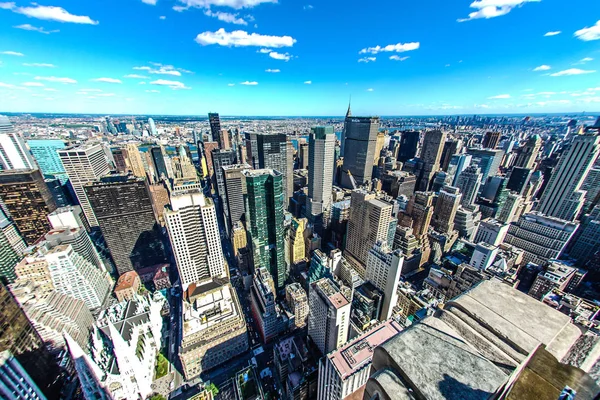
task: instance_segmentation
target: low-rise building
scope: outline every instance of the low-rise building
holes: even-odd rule
[[[296,327],[301,328],[306,326],[309,309],[308,304],[308,298],[306,292],[299,283],[294,283],[286,286],[286,302],[289,309],[295,316],[295,323]]]
[[[127,271],[120,276],[114,289],[114,293],[118,301],[121,302],[125,301],[132,300],[139,290],[141,282],[138,274],[134,271]]]

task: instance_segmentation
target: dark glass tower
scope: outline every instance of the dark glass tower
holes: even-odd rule
[[[167,168],[165,163],[164,156],[162,148],[158,147],[152,147],[150,150],[154,164],[156,170],[159,177],[164,177],[168,178],[169,177]]]
[[[414,131],[403,131],[401,135],[399,150],[397,160],[403,163],[415,157],[416,155],[419,142],[420,138],[420,132]]]
[[[208,115],[211,133],[212,137],[212,141],[218,142],[219,148],[222,148],[222,144],[220,138],[221,129],[220,118],[218,113],[209,113]]]
[[[343,152],[344,158],[341,181],[343,187],[350,188],[354,186],[350,177],[351,175],[358,186],[370,181],[372,176],[376,144],[379,127],[379,117],[359,117],[347,116],[345,121],[344,136],[344,148]]]

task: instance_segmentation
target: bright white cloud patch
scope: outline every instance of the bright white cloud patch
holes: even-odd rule
[[[276,48],[287,47],[292,47],[296,40],[290,36],[273,36],[254,33],[249,34],[248,32],[240,30],[229,32],[222,28],[215,32],[207,31],[197,35],[195,41],[202,46],[213,45],[240,47],[252,46]]]
[[[372,92],[375,90],[373,88],[369,88],[365,91]]]
[[[272,73],[279,73],[280,71],[280,69],[268,69],[266,70],[265,71],[265,72]]]
[[[291,59],[291,55],[290,55],[287,53],[280,53],[273,51],[269,53],[269,57],[270,57],[277,60],[289,61]]]
[[[259,5],[265,3],[277,3],[277,0],[178,0],[183,6],[176,6],[173,8],[177,11],[182,11],[192,7],[201,8],[210,8],[211,6],[224,7],[228,7],[236,9],[251,8]]]
[[[488,99],[509,99],[511,98],[510,94],[499,94],[501,95],[491,96],[493,97],[488,97]]]
[[[544,34],[545,37],[550,37],[558,35],[562,33],[562,31],[551,31]]]
[[[254,81],[245,81],[240,83],[241,85],[252,86],[258,85],[258,82]]]
[[[581,29],[575,32],[574,36],[580,39],[580,40],[587,41],[600,40],[600,21],[599,19],[594,26]]]
[[[57,77],[51,76],[47,77],[37,76],[33,79],[37,80],[57,83],[68,84],[75,84],[78,82],[77,81],[71,78],[63,77]]]
[[[403,57],[401,57],[397,55],[393,55],[389,57],[390,60],[401,61],[403,61],[411,57],[407,56]]]
[[[92,79],[92,81],[99,82],[115,84],[121,84],[122,82],[121,80],[113,78],[103,77],[101,78]]]
[[[363,57],[365,58],[361,58],[357,61],[360,62],[367,63],[371,62],[375,62],[376,61],[376,57]]]
[[[140,0],[144,3],[150,5],[155,5],[157,4],[157,0]]]
[[[381,52],[399,52],[397,53],[411,51],[419,49],[421,43],[417,42],[412,42],[410,43],[405,43],[391,44],[383,47],[378,45],[374,47],[365,48],[360,51],[359,54],[366,54],[368,53],[373,54],[377,54]]]
[[[88,16],[83,16],[71,14],[62,7],[50,6],[42,6],[35,3],[30,3],[33,5],[29,7],[17,7],[14,2],[5,2],[0,4],[0,9],[5,9],[17,13],[25,15],[29,17],[44,20],[48,20],[66,23],[88,24],[93,25],[97,25],[98,21],[93,20]]]
[[[533,69],[533,71],[546,71],[551,69],[551,67],[547,65],[543,65],[539,66]]]
[[[23,63],[22,65],[27,67],[31,67],[48,68],[55,68],[56,66],[52,64],[48,63]]]
[[[192,89],[181,82],[168,80],[159,79],[151,82],[149,83],[153,85],[165,86],[169,87],[174,90],[185,89]]]
[[[312,83],[312,81],[308,80],[310,81],[305,81],[304,84],[309,85],[313,84]]]
[[[60,31],[59,30],[55,30],[47,31],[42,27],[36,27],[29,24],[24,24],[15,26],[13,27],[15,28],[29,31],[33,31],[38,32],[44,34],[56,33]]]
[[[146,71],[151,74],[157,74],[175,76],[182,76],[181,72],[188,73],[192,72],[181,68],[176,68],[171,65],[165,65],[158,63],[150,63],[154,67],[147,66],[133,67],[134,70],[139,70]]]
[[[470,13],[467,18],[462,19],[458,19],[458,22],[463,22],[478,19],[488,19],[506,15],[515,8],[531,2],[539,2],[542,0],[477,0],[470,4],[470,8],[477,10]]]
[[[40,82],[25,82],[21,85],[23,86],[30,87],[44,87],[45,85]]]
[[[565,70],[555,73],[549,75],[555,77],[566,76],[578,75],[594,73],[597,71],[593,70],[584,70],[576,68],[573,68]]]
[[[239,17],[238,14],[234,14],[218,11],[213,13],[209,8],[203,13],[207,16],[216,18],[221,21],[238,25],[246,25],[248,24],[244,19]]]
[[[146,93],[160,93],[160,91],[158,90],[145,90]]]
[[[125,75],[124,78],[139,79],[147,79],[147,77],[142,75],[134,74],[127,74],[129,75]]]
[[[160,16],[159,19],[162,20],[166,20],[166,16]]]
[[[4,55],[17,56],[21,57],[25,55],[24,54],[19,52],[11,51],[4,51],[0,53],[0,54]]]

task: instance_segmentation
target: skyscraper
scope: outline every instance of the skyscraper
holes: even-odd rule
[[[16,247],[11,242],[11,236],[16,236],[22,243],[22,240],[15,228],[13,223],[4,213],[0,207],[0,280],[4,280],[11,284],[16,279],[15,266],[19,261],[20,255]],[[23,242],[19,249],[25,246]]]
[[[252,143],[250,150],[254,164],[253,165],[255,169],[272,169],[281,172],[283,179],[282,187],[284,195],[284,206],[287,207],[288,202],[293,193],[293,176],[291,168],[288,173],[289,165],[290,165],[294,156],[289,151],[294,149],[288,143],[286,134],[255,134],[256,144]]]
[[[434,200],[434,192],[420,192],[416,191],[406,207],[405,216],[403,220],[403,225],[411,227],[416,238],[422,241],[426,239],[431,222],[434,210],[433,202]]]
[[[78,147],[71,147],[58,151],[62,163],[68,175],[80,205],[89,224],[92,228],[99,226],[97,221],[85,192],[84,185],[88,183],[96,180],[109,173],[110,167],[103,148],[101,144],[88,144]]]
[[[403,131],[401,134],[399,150],[397,160],[403,163],[409,160],[414,158],[416,155],[420,139],[420,132],[414,131]]]
[[[146,174],[141,156],[138,146],[134,143],[128,143],[126,147],[127,152],[127,156],[126,161],[129,167],[135,176],[142,178],[146,178]]]
[[[185,290],[190,284],[208,279],[212,277],[227,277],[216,215],[215,206],[211,199],[206,197],[198,190],[174,192],[171,197],[171,205],[165,208],[164,215],[182,286]]]
[[[151,118],[149,118],[148,121],[149,126],[150,130],[150,134],[153,136],[157,136],[158,133],[156,127],[154,120]]]
[[[225,166],[235,164],[236,160],[235,151],[231,150],[215,149],[211,153],[212,160],[212,164],[214,168],[214,173],[213,177],[216,184],[215,186],[216,192],[221,200],[221,204],[226,204],[226,193],[225,186],[224,173],[222,167]]]
[[[353,188],[349,173],[353,177],[358,186],[371,181],[372,176],[376,145],[379,126],[379,117],[359,117],[347,116],[345,121],[344,140],[344,148],[343,152],[344,160],[342,168],[342,186],[346,188]]]
[[[59,179],[62,184],[66,183],[68,178],[57,151],[66,147],[64,140],[52,139],[31,139],[26,142],[42,173],[46,178],[55,177]]]
[[[220,135],[221,131],[221,127],[219,115],[218,113],[209,113],[208,116],[211,133],[212,139],[212,141],[217,142],[219,148],[222,148],[221,138]]]
[[[0,198],[10,215],[19,230],[20,234],[27,244],[31,245],[45,234],[50,227],[47,218],[48,214],[52,212],[56,209],[56,204],[39,170],[12,170],[0,172]]]
[[[47,399],[18,361],[8,350],[0,352],[0,397],[7,399],[42,400]]]
[[[500,140],[501,134],[500,132],[486,132],[482,143],[483,148],[494,149],[498,146]]]
[[[521,168],[532,169],[536,160],[542,145],[542,140],[539,135],[536,134],[529,137],[524,146],[519,149],[517,157],[514,166]]]
[[[420,158],[422,166],[417,176],[417,180],[416,191],[425,191],[429,190],[435,174],[439,170],[442,152],[446,137],[445,133],[439,130],[425,132],[423,147],[421,151]]]
[[[472,164],[477,164],[481,170],[482,177],[480,182],[485,183],[488,177],[497,175],[500,166],[504,155],[504,150],[478,149],[472,148],[468,150],[468,154],[473,155]]]
[[[157,173],[157,179],[167,179],[171,177],[171,175],[167,166],[167,156],[162,145],[158,147],[153,147],[149,150],[153,161],[154,167]]]
[[[451,233],[454,229],[454,222],[455,216],[462,199],[462,195],[457,187],[445,186],[440,191],[436,201],[432,219],[431,221],[431,225],[438,233]]]
[[[119,274],[164,262],[166,260],[161,242],[155,229],[156,222],[152,205],[145,179],[128,174],[115,174],[102,177],[98,182],[92,182],[84,186],[85,191],[90,203]]]
[[[304,239],[304,232],[306,228],[307,222],[306,218],[292,218],[291,225],[289,229],[289,252],[289,262],[291,266],[296,263],[305,259],[306,255]]]
[[[325,355],[341,346],[348,340],[351,305],[348,299],[341,293],[339,288],[328,278],[324,278],[310,284],[309,297],[308,334],[324,356]]]
[[[399,284],[404,259],[402,251],[400,249],[393,251],[388,247],[387,242],[382,241],[378,241],[369,251],[366,269],[366,280],[372,282],[374,286],[384,293],[383,303],[379,320],[384,321],[391,318],[393,309],[396,305],[398,298],[397,292]]]
[[[586,193],[580,189],[586,177],[600,153],[600,136],[591,132],[574,136],[570,146],[563,153],[541,197],[538,211],[549,216],[571,221],[576,218],[583,206]]]
[[[308,185],[307,209],[313,222],[321,222],[322,214],[330,207],[332,196],[333,175],[335,143],[336,138],[332,127],[314,127],[309,138],[309,142]]]
[[[0,169],[6,170],[19,169],[36,169],[37,167],[35,161],[29,152],[22,137],[15,132],[8,118],[5,116],[0,115]]]
[[[352,192],[351,199],[350,217],[348,223],[347,240],[344,255],[355,267],[363,279],[365,275],[364,266],[366,265],[370,249],[379,241],[383,241],[388,242],[389,239],[393,240],[393,235],[395,232],[395,225],[391,231],[394,218],[392,217],[393,205],[377,198],[375,194],[367,192],[363,190],[356,190]]]
[[[228,218],[229,229],[231,229],[236,223],[241,220],[245,213],[245,195],[247,194],[246,181],[242,171],[248,169],[253,169],[247,164],[233,164],[233,165],[222,166],[224,177],[224,182],[226,197],[226,201],[224,205],[225,211]]]
[[[462,198],[461,205],[467,208],[474,203],[477,198],[481,182],[481,171],[477,166],[473,165],[467,168],[458,176],[458,180],[456,182],[456,186],[462,194]]]
[[[283,177],[281,172],[270,169],[263,169],[259,170],[246,170],[242,172],[246,179],[247,191],[247,198],[246,223],[252,246],[255,266],[267,268],[273,277],[277,290],[282,289],[287,278],[287,266],[285,260],[284,220]]]
[[[299,165],[299,169],[308,169],[309,161],[309,143],[305,142],[300,142],[298,143]]]

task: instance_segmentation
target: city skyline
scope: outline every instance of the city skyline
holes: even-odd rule
[[[335,2],[329,4],[278,2],[270,0],[136,0],[123,4],[112,1],[89,5],[66,0],[55,3],[27,5],[21,1],[0,2],[0,13],[6,23],[0,29],[3,44],[0,50],[0,109],[4,112],[34,112],[185,115],[203,115],[210,110],[219,110],[222,115],[322,116],[341,115],[351,95],[354,115],[407,115],[571,113],[600,110],[600,88],[598,84],[598,46],[600,23],[594,18],[580,17],[575,6],[555,0],[499,0],[461,1],[450,4],[437,0],[427,4],[395,4],[383,1],[378,7],[361,7]],[[578,0],[588,16],[599,13],[600,4],[587,0]]]

